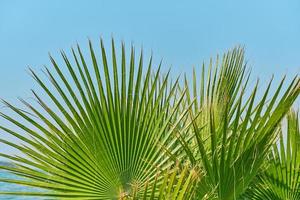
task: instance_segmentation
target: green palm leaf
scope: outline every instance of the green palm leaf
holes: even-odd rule
[[[68,73],[64,73],[59,64],[51,57],[51,61],[55,70],[56,74],[46,68],[45,72],[55,90],[49,89],[49,86],[31,69],[32,76],[52,102],[50,103],[41,95],[32,91],[40,108],[23,100],[22,101],[29,111],[24,111],[4,101],[7,106],[27,122],[23,123],[1,112],[1,116],[22,130],[20,131],[0,126],[4,131],[22,141],[21,144],[16,144],[0,138],[0,141],[20,151],[24,156],[13,156],[5,154],[0,155],[14,162],[16,167],[0,167],[23,178],[21,179],[1,179],[0,181],[34,187],[43,189],[43,191],[34,193],[10,192],[1,192],[1,194],[40,196],[76,199],[120,199],[126,196],[131,196],[135,193],[143,193],[146,182],[153,182],[157,176],[157,168],[163,170],[170,166],[169,160],[165,158],[159,147],[166,143],[174,129],[187,112],[179,113],[179,106],[184,96],[173,102],[177,86],[177,81],[173,84],[169,84],[169,73],[161,79],[160,66],[152,77],[152,60],[151,57],[146,72],[143,71],[143,52],[136,60],[133,46],[131,50],[130,57],[127,64],[124,45],[122,45],[121,58],[119,67],[115,49],[114,41],[112,41],[112,57],[109,63],[102,40],[100,45],[102,65],[99,62],[91,42],[89,42],[89,51],[91,58],[92,67],[89,67],[78,45],[77,51],[72,50],[75,65],[67,57],[65,53],[61,53]],[[137,184],[142,191],[135,191]],[[54,104],[56,108],[51,108],[50,104]],[[24,136],[24,132],[29,136]]]
[[[300,198],[300,142],[299,119],[299,114],[292,110],[287,114],[287,124],[283,124],[279,136],[279,143],[274,145],[270,153],[269,158],[266,164],[267,166],[265,170],[259,174],[247,191],[245,195],[246,198],[255,199],[275,199],[282,200],[284,199],[295,200]]]

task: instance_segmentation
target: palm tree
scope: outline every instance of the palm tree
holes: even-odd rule
[[[300,90],[300,81],[297,75],[282,95],[283,79],[274,94],[270,95],[271,81],[264,92],[262,98],[258,98],[258,82],[248,95],[250,75],[244,62],[244,50],[238,47],[225,54],[220,61],[219,57],[215,63],[211,60],[208,69],[203,64],[199,88],[196,72],[193,73],[192,90],[186,77],[182,88],[178,79],[172,83],[168,73],[163,76],[161,72],[161,64],[154,71],[151,57],[144,72],[143,52],[136,58],[134,47],[131,48],[130,59],[125,54],[125,47],[123,43],[118,60],[113,39],[111,47],[111,60],[107,56],[102,39],[100,45],[101,65],[90,41],[89,46],[90,61],[85,59],[79,45],[76,50],[72,49],[73,62],[61,51],[67,74],[51,56],[54,72],[46,67],[45,72],[50,81],[52,88],[31,69],[31,74],[46,95],[42,95],[32,92],[39,106],[20,99],[27,109],[21,109],[5,101],[5,105],[17,114],[23,121],[4,113],[0,115],[19,129],[0,126],[2,130],[21,141],[21,145],[1,138],[0,141],[20,151],[23,155],[10,155],[1,153],[0,155],[14,162],[15,166],[0,166],[0,168],[15,174],[21,178],[0,179],[3,182],[23,185],[42,189],[36,192],[2,191],[0,194],[36,196],[64,199],[174,199],[238,199],[250,188],[254,188],[253,182],[262,171],[266,158],[270,156],[270,149],[274,144],[279,133],[279,124],[299,94]]]

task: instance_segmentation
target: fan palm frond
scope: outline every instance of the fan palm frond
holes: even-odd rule
[[[163,169],[169,167],[168,159],[165,159],[158,145],[164,145],[170,136],[175,126],[187,112],[179,113],[179,106],[184,96],[175,101],[173,97],[177,87],[177,81],[171,85],[169,81],[169,72],[161,79],[160,66],[152,77],[152,59],[151,57],[145,73],[143,69],[144,64],[142,51],[137,62],[133,46],[131,50],[129,62],[127,63],[124,44],[122,44],[120,65],[119,66],[114,44],[112,40],[112,59],[110,64],[106,55],[106,50],[101,39],[100,49],[101,51],[102,65],[99,61],[91,42],[89,42],[89,51],[91,58],[92,67],[89,67],[79,46],[76,51],[72,50],[75,65],[69,60],[64,52],[61,53],[67,69],[69,73],[65,74],[57,62],[50,56],[56,75],[46,67],[45,72],[55,90],[51,90],[47,84],[31,69],[32,76],[50,99],[52,103],[47,103],[44,96],[32,91],[41,109],[22,99],[21,100],[30,111],[24,111],[4,101],[8,107],[27,122],[22,123],[18,120],[4,113],[0,115],[23,131],[18,131],[11,128],[0,126],[1,129],[20,140],[22,144],[17,144],[0,138],[1,142],[22,152],[24,156],[3,154],[1,156],[9,159],[15,163],[16,167],[1,166],[0,168],[13,173],[24,179],[1,179],[0,181],[34,187],[43,189],[42,192],[4,192],[0,194],[7,194],[66,198],[75,199],[121,199],[127,195],[132,196],[137,183],[141,189],[148,182],[155,180],[158,168]],[[56,109],[51,108],[50,104],[54,104]],[[29,137],[24,136],[24,131]],[[75,83],[74,87],[71,82]]]

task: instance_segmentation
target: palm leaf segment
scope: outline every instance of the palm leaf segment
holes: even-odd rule
[[[279,99],[284,79],[268,102],[268,98],[272,81],[270,82],[261,99],[257,98],[258,83],[248,96],[245,89],[248,85],[250,72],[249,74],[243,61],[244,55],[244,50],[238,47],[224,55],[220,63],[218,58],[216,63],[210,62],[207,73],[203,64],[202,75],[200,82],[200,87],[197,86],[196,73],[194,72],[193,88],[191,92],[187,91],[187,103],[196,98],[191,116],[193,129],[181,133],[179,137],[180,143],[182,147],[173,152],[172,158],[179,159],[186,158],[195,166],[199,166],[205,173],[198,184],[197,194],[197,198],[224,199],[232,200],[238,198],[244,192],[259,170],[268,153],[270,148],[273,144],[277,135],[279,123],[299,94],[300,90],[299,83],[299,76],[295,78]],[[189,86],[188,81],[186,81],[186,86]],[[208,78],[204,78],[206,74]]]
[[[300,199],[300,142],[299,119],[299,114],[292,110],[288,114],[286,118],[287,124],[283,124],[280,132],[279,143],[273,146],[266,164],[267,164],[266,170],[260,173],[254,181],[252,186],[247,190],[245,197],[249,197],[251,199],[263,200],[264,199],[285,200],[286,199],[293,200]]]
[[[23,131],[19,132],[6,127],[0,128],[23,142],[19,145],[2,139],[0,141],[22,152],[24,157],[0,154],[16,163],[16,167],[8,167],[2,166],[0,167],[26,179],[18,179],[0,180],[6,182],[41,188],[46,192],[31,193],[8,192],[3,194],[33,195],[77,199],[122,199],[132,196],[137,192],[136,188],[145,188],[145,183],[156,180],[158,168],[162,170],[164,165],[167,161],[156,144],[164,145],[172,131],[170,124],[175,127],[184,113],[179,116],[178,107],[182,98],[171,104],[177,83],[169,85],[168,74],[162,78],[159,69],[152,77],[152,64],[150,59],[146,72],[143,71],[143,54],[141,53],[137,63],[133,47],[131,51],[130,58],[127,64],[124,45],[122,45],[120,68],[118,67],[114,43],[112,40],[112,57],[111,65],[107,58],[104,46],[101,40],[101,53],[102,63],[101,68],[91,42],[89,44],[92,68],[88,67],[85,59],[79,47],[72,51],[75,67],[62,51],[62,56],[69,73],[65,75],[55,60],[50,57],[58,78],[47,67],[45,71],[57,92],[50,90],[47,85],[35,72],[31,71],[34,78],[57,108],[59,112],[51,108],[41,96],[34,92],[33,93],[42,110],[23,100],[30,112],[24,111],[6,102],[7,106],[24,119],[28,123],[21,123],[3,112],[2,116]],[[23,136],[22,132],[26,132],[30,137]],[[76,87],[71,86],[71,80],[75,83]]]
[[[194,199],[195,195],[195,189],[196,183],[201,177],[198,170],[191,168],[186,164],[182,169],[178,166],[162,171],[156,178],[154,182],[150,182],[145,185],[144,193],[143,195],[135,196],[131,199],[152,200],[163,200],[167,199],[178,200],[183,200]],[[159,178],[162,177],[162,179]]]

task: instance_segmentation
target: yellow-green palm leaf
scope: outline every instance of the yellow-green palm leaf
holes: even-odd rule
[[[282,94],[282,90],[284,80],[282,80],[275,92],[271,94],[271,81],[267,86],[266,90],[262,92],[262,97],[258,96],[258,82],[254,87],[253,91],[249,91],[249,74],[244,61],[244,50],[241,48],[236,48],[223,55],[222,59],[217,58],[216,62],[211,61],[207,69],[204,64],[202,70],[202,76],[198,85],[196,72],[193,75],[193,87],[191,91],[186,92],[186,102],[191,102],[195,99],[194,107],[190,113],[191,117],[190,122],[193,128],[185,131],[181,129],[180,134],[176,137],[179,139],[181,147],[176,150],[170,150],[173,159],[182,160],[189,160],[193,166],[197,166],[204,172],[204,176],[200,179],[196,190],[197,198],[201,200],[205,198],[227,200],[237,199],[242,195],[258,172],[277,136],[278,130],[278,125],[293,103],[298,96],[300,91],[300,82],[299,77],[296,77]],[[188,80],[186,77],[186,86],[190,86]]]

